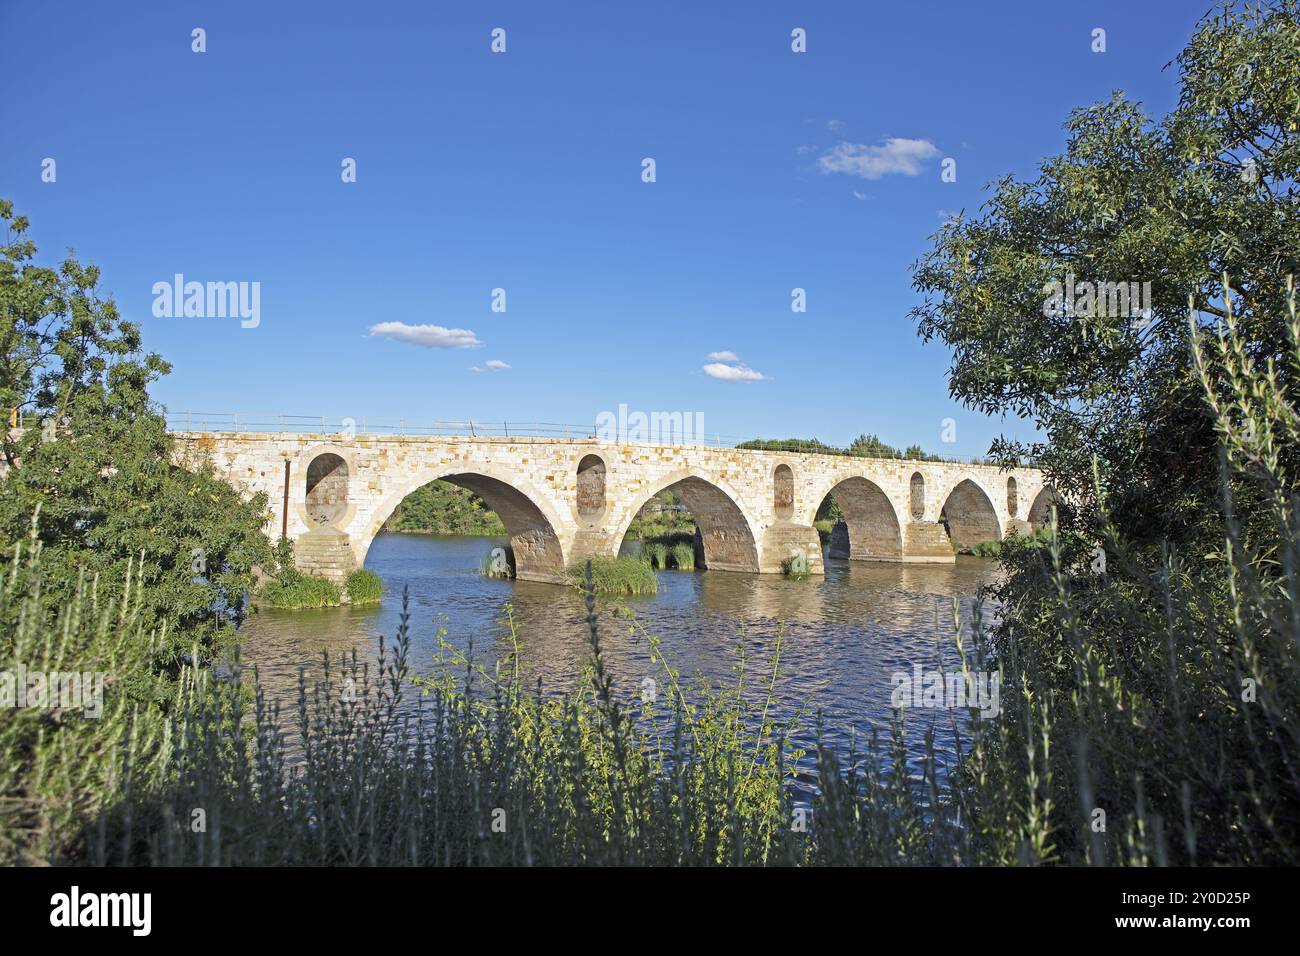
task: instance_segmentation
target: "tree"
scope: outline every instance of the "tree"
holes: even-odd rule
[[[852,456],[876,458],[897,458],[901,455],[896,448],[885,443],[874,434],[869,435],[860,434],[850,445],[847,453]]]
[[[1069,116],[1066,152],[1045,161],[1031,183],[1004,177],[978,216],[957,218],[938,232],[932,249],[913,265],[914,285],[926,300],[912,312],[923,339],[940,339],[951,348],[950,394],[985,414],[1013,414],[1037,421],[1046,440],[1030,447],[1000,439],[991,450],[998,459],[1038,458],[1061,491],[1084,506],[1082,520],[1096,523],[1104,510],[1119,527],[1148,540],[1201,541],[1215,536],[1219,466],[1215,437],[1190,356],[1189,299],[1195,325],[1209,328],[1225,316],[1224,297],[1231,294],[1241,328],[1258,363],[1283,356],[1287,345],[1285,289],[1300,257],[1300,137],[1300,28],[1295,0],[1280,0],[1267,6],[1225,10],[1203,19],[1177,61],[1182,86],[1178,107],[1158,123],[1120,93]],[[1150,301],[1123,310],[1117,283],[1150,283]],[[1101,501],[1092,496],[1094,457],[1100,474]]]
[[[4,477],[0,477],[0,551],[10,557],[21,547],[41,546],[46,573],[44,604],[52,613],[74,590],[79,571],[101,576],[101,588],[120,588],[128,560],[134,563],[142,587],[142,624],[148,628],[168,627],[163,664],[198,646],[204,654],[232,635],[254,583],[253,569],[274,567],[269,545],[261,530],[266,514],[264,495],[249,502],[206,469],[186,470],[175,466],[164,419],[149,398],[148,386],[171,369],[159,356],[142,352],[139,328],[121,318],[112,300],[99,295],[99,269],[79,263],[71,252],[57,270],[37,264],[26,218],[15,215],[10,201],[0,201],[7,240],[0,255],[0,402],[25,427],[6,430],[3,442]]]

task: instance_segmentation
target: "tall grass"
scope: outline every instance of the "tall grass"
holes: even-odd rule
[[[257,604],[267,608],[295,610],[339,606],[342,602],[342,593],[339,587],[328,579],[304,574],[290,567],[282,570],[278,577],[267,582],[259,592]]]
[[[350,573],[346,580],[346,592],[350,604],[362,606],[376,604],[381,601],[383,592],[383,583],[381,578],[374,572],[364,568],[359,568]]]
[[[692,543],[684,542],[679,542],[672,545],[668,555],[674,568],[681,571],[695,571],[695,550]]]
[[[667,545],[660,541],[645,541],[641,546],[640,555],[652,568],[663,569],[668,568],[669,552]]]
[[[594,593],[625,596],[649,596],[657,593],[657,579],[653,569],[647,561],[633,557],[608,558],[598,557],[589,560],[585,568],[570,569],[570,579],[574,586],[585,591],[594,589]]]

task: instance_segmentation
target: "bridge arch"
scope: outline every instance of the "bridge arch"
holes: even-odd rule
[[[893,504],[878,484],[862,476],[851,476],[840,481],[827,491],[834,497],[843,516],[848,536],[848,558],[855,560],[900,560],[903,555],[903,539],[901,526]]]
[[[373,512],[364,540],[353,542],[359,565],[364,563],[365,556],[375,537],[401,501],[420,487],[439,479],[466,489],[479,496],[501,519],[509,534],[517,579],[561,584],[566,580],[564,552],[556,529],[563,526],[550,505],[525,482],[512,475],[496,473],[496,469],[488,465],[465,463],[422,471],[383,499]]]
[[[718,480],[690,470],[675,473],[638,496],[619,523],[613,540],[616,548],[622,541],[632,520],[644,504],[662,491],[670,491],[684,503],[695,519],[703,552],[703,565],[706,569],[751,572],[760,571],[757,541],[750,521],[738,504],[738,496]]]
[[[1046,485],[1039,491],[1029,509],[1027,518],[1031,526],[1036,530],[1047,525],[1050,518],[1050,511],[1057,501],[1057,495],[1055,490],[1051,485]]]
[[[941,510],[941,516],[953,544],[960,549],[970,548],[982,542],[1003,539],[997,511],[988,493],[973,480],[966,478],[958,482],[948,495]]]

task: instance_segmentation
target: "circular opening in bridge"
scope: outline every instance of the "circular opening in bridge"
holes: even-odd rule
[[[315,525],[322,526],[329,525],[341,518],[346,509],[348,488],[348,469],[345,460],[333,453],[325,453],[314,458],[308,466],[306,481],[306,508],[309,519]]]
[[[913,519],[919,521],[923,519],[925,504],[925,481],[920,472],[914,472],[910,480],[910,512]]]
[[[597,517],[604,512],[606,504],[606,466],[602,459],[595,455],[586,455],[579,463],[577,474],[577,509],[581,518],[591,519]]]
[[[794,514],[794,479],[792,470],[787,464],[780,464],[774,469],[773,482],[774,510],[778,520],[789,520]]]
[[[1017,483],[1015,477],[1008,477],[1006,491],[1006,501],[1008,514],[1010,518],[1016,518],[1018,510],[1018,496]]]

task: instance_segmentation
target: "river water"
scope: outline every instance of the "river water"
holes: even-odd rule
[[[778,632],[782,635],[781,659],[772,714],[782,725],[796,724],[793,741],[811,750],[816,713],[823,715],[825,743],[847,753],[851,733],[864,741],[875,728],[887,739],[895,674],[937,667],[941,653],[947,668],[954,664],[953,598],[968,628],[979,585],[991,581],[996,562],[961,556],[951,565],[826,561],[826,576],[797,582],[777,575],[661,571],[656,596],[599,601],[601,645],[619,691],[637,696],[647,675],[665,687],[651,659],[646,634],[658,636],[664,656],[681,673],[683,685],[699,674],[716,685],[735,686],[739,646],[744,648],[749,683],[770,672]],[[569,587],[485,578],[478,568],[504,539],[384,533],[372,545],[365,564],[385,582],[386,593],[379,607],[259,612],[243,626],[242,655],[246,664],[255,665],[268,697],[291,709],[296,700],[299,670],[318,676],[323,651],[334,661],[356,652],[361,660],[374,660],[382,634],[391,640],[398,626],[403,588],[410,588],[411,670],[424,674],[434,665],[440,638],[486,662],[505,657],[514,645],[508,619],[512,617],[528,686],[542,682],[543,692],[562,692],[579,680],[591,653],[582,594]],[[908,713],[909,751],[919,755],[924,727],[933,727],[938,751],[954,757],[951,711],[925,708]],[[636,630],[615,609],[620,605],[633,613]]]

